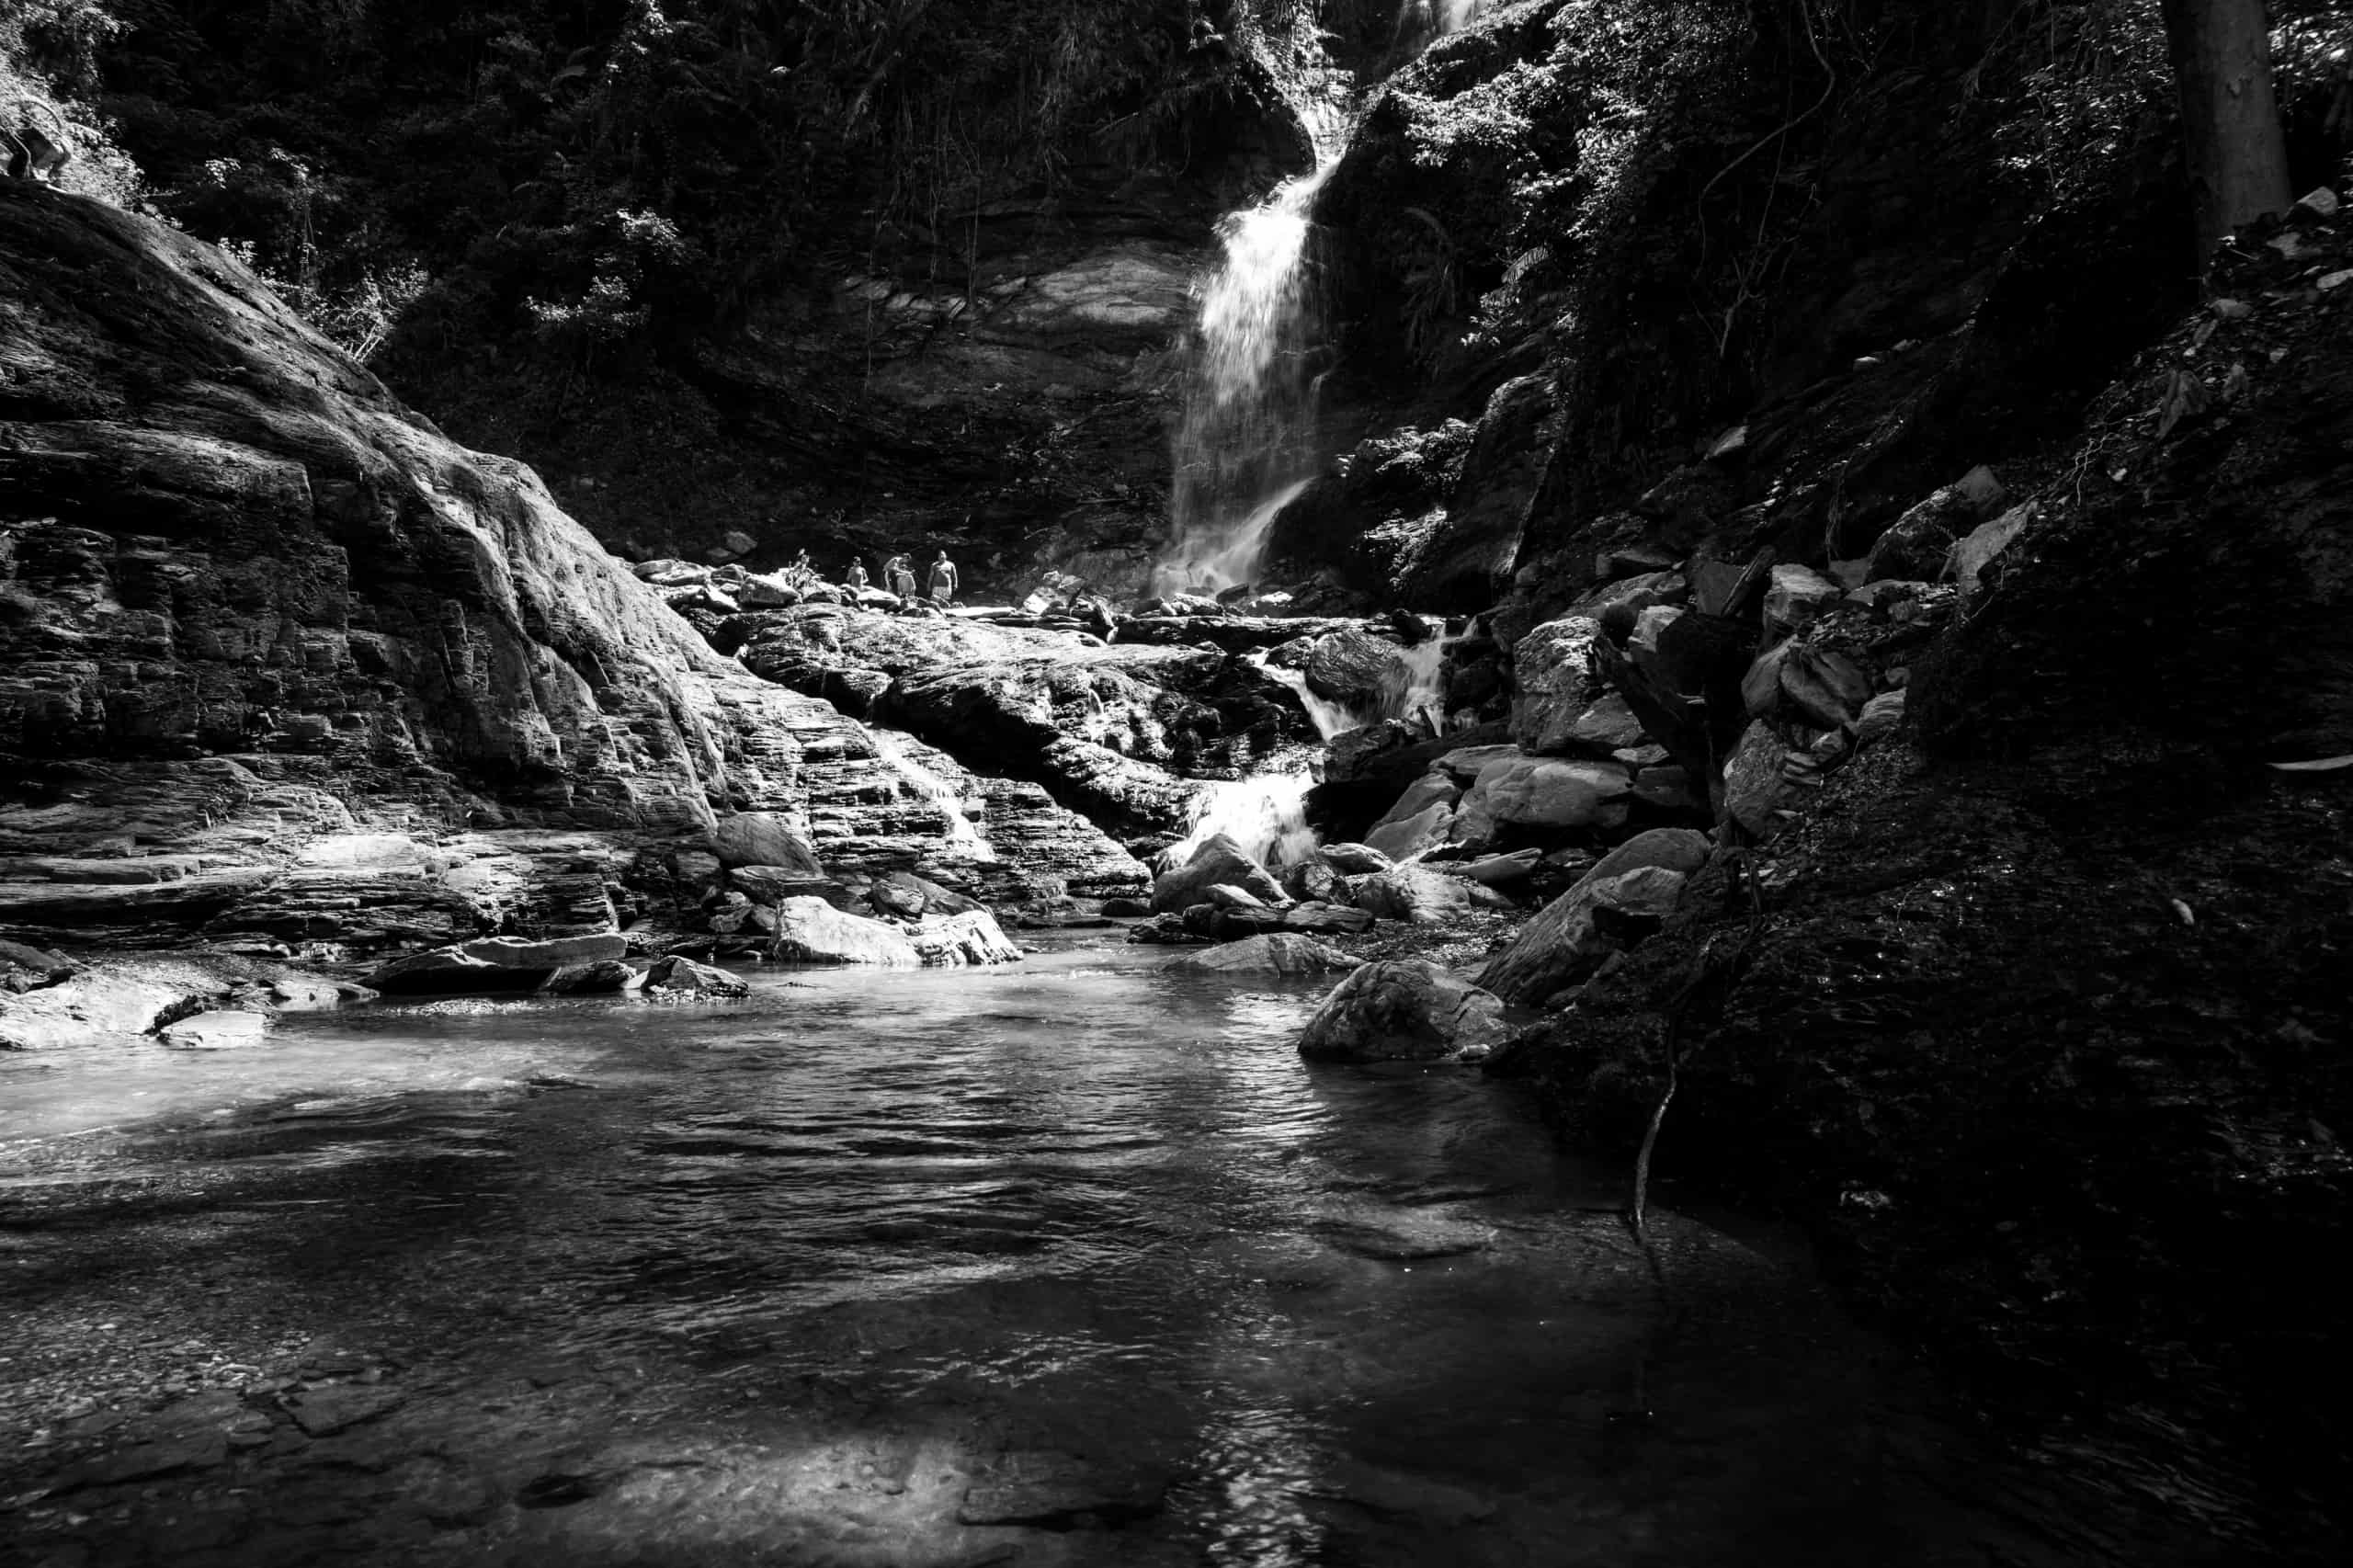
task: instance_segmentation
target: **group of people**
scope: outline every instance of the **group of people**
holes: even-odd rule
[[[923,596],[942,606],[954,603],[961,587],[959,570],[942,548],[926,573]],[[910,556],[903,552],[892,555],[882,565],[880,586],[907,603],[917,598],[917,579]],[[783,574],[790,585],[801,590],[824,581],[804,548]],[[878,585],[870,578],[862,557],[853,557],[843,576],[841,586],[854,594]]]

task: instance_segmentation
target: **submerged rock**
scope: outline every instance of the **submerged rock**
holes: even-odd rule
[[[1359,967],[1364,960],[1302,935],[1277,933],[1256,936],[1188,954],[1173,961],[1170,967],[1181,971],[1234,973],[1268,972],[1282,975],[1317,974],[1349,971]]]
[[[1343,1062],[1473,1060],[1494,1049],[1506,1036],[1502,999],[1427,960],[1390,960],[1363,965],[1341,983],[1306,1026],[1298,1048],[1308,1060]]]

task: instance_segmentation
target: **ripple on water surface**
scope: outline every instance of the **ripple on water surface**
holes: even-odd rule
[[[367,1346],[384,1384],[335,1498],[429,1459],[438,1485],[484,1502],[426,1511],[415,1540],[378,1528],[410,1504],[271,1516],[319,1479],[301,1422],[235,1459],[243,1530],[283,1529],[347,1559],[962,1562],[1830,1562],[1881,1523],[1857,1460],[1867,1392],[1848,1335],[1778,1268],[1709,1231],[1667,1220],[1654,1259],[1581,1203],[1608,1194],[1555,1152],[1513,1092],[1468,1074],[1386,1076],[1302,1066],[1290,1045],[1320,986],[1175,975],[1158,952],[1075,950],[997,971],[771,973],[740,1004],[386,1006],[288,1022],[265,1046],[184,1060],[152,1051],[63,1066],[5,1113],[0,1223],[29,1367],[68,1367],[98,1312],[110,1331],[142,1311],[256,1366],[290,1330]],[[38,1529],[132,1532],[204,1479],[199,1468],[119,1515],[40,1515]],[[323,1392],[274,1394],[273,1421]]]

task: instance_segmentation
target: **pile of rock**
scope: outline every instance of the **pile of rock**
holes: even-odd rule
[[[382,994],[398,997],[501,994],[584,995],[666,992],[727,998],[748,994],[749,983],[730,972],[676,955],[633,957],[628,938],[618,934],[533,940],[517,937],[492,937],[409,955],[382,965],[369,977],[368,986]]]

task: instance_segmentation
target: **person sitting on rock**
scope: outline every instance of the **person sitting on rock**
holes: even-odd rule
[[[854,557],[845,574],[844,586],[854,594],[864,592],[870,582],[867,571],[861,559]]]
[[[929,568],[927,589],[929,597],[944,606],[954,603],[960,585],[958,570],[943,547]]]

